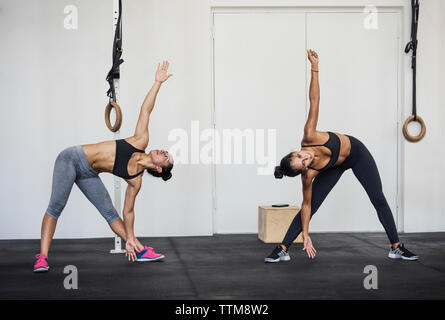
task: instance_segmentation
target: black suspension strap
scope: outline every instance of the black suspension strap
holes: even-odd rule
[[[425,136],[426,130],[426,126],[422,118],[417,115],[416,96],[416,77],[417,55],[417,48],[418,44],[417,35],[418,26],[420,1],[418,0],[411,0],[412,8],[411,38],[410,42],[408,42],[405,48],[405,53],[412,51],[412,57],[411,64],[413,79],[412,106],[412,115],[408,117],[405,121],[403,128],[403,133],[405,137],[408,141],[415,142],[419,141]],[[410,135],[407,128],[409,123],[413,121],[417,121],[421,126],[421,131],[419,135],[415,136]]]
[[[117,21],[115,29],[115,33],[113,43],[112,62],[112,66],[110,70],[107,75],[106,79],[110,87],[107,92],[107,96],[109,97],[109,102],[106,107],[105,114],[105,121],[108,128],[113,132],[119,131],[122,121],[122,114],[119,105],[117,104],[117,100],[115,87],[114,80],[120,78],[120,66],[124,61],[121,57],[123,52],[122,47],[122,0],[119,0],[119,12]],[[114,125],[111,125],[110,117],[111,109],[115,108],[116,116],[116,120]]]

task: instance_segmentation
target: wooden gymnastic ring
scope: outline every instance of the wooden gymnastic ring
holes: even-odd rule
[[[122,122],[122,114],[121,110],[119,106],[116,102],[112,101],[111,102],[107,104],[105,111],[105,120],[106,124],[110,131],[115,132],[119,130],[121,126]],[[116,113],[116,120],[114,125],[111,125],[110,116],[110,115],[112,108],[114,108]]]
[[[410,115],[405,121],[403,127],[403,134],[406,139],[411,142],[417,142],[421,140],[425,136],[426,132],[426,127],[425,123],[421,117],[420,116],[416,116],[416,120],[414,120],[414,115]],[[420,123],[421,127],[421,132],[416,136],[411,136],[408,131],[408,124],[413,121],[417,121]]]

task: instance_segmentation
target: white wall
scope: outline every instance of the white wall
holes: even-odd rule
[[[40,238],[40,223],[50,197],[53,165],[58,152],[69,146],[114,139],[104,122],[104,110],[107,100],[105,93],[108,88],[105,77],[111,65],[112,25],[112,1],[62,1],[56,0],[26,1],[2,1],[0,3],[0,38],[2,42],[0,85],[2,118],[0,131],[4,141],[2,150],[0,199],[3,220],[0,226],[0,238]],[[124,63],[121,70],[121,104],[124,116],[121,137],[133,135],[142,100],[153,82],[156,63],[169,58],[174,76],[161,89],[150,124],[150,148],[167,148],[171,144],[167,140],[167,133],[172,128],[188,128],[192,118],[209,128],[211,119],[211,61],[210,32],[208,27],[210,16],[205,2],[141,1],[131,0],[124,8]],[[174,178],[167,182],[146,176],[136,204],[136,234],[140,236],[179,235],[208,235],[212,233],[211,167],[200,165],[184,167],[179,165],[174,168]],[[68,203],[62,214],[55,237],[100,237],[112,235],[105,221],[75,185]],[[69,4],[77,5],[79,12],[79,29],[68,31],[63,28],[64,17],[63,8]],[[101,177],[113,196],[113,180],[110,174],[102,172]]]
[[[100,13],[113,10],[109,1],[81,1],[63,2],[55,0],[37,1],[0,1],[0,35],[2,49],[0,61],[1,122],[0,131],[3,138],[1,164],[1,187],[0,197],[2,216],[0,238],[38,238],[41,219],[49,201],[53,165],[58,152],[69,146],[109,139],[110,135],[103,127],[104,93],[107,89],[104,77],[110,61],[111,17]],[[109,235],[108,227],[75,186],[55,235],[68,237],[94,235],[99,236]],[[66,4],[74,4],[79,6],[79,31],[66,31],[63,26],[64,15],[63,9]]]
[[[445,1],[441,0],[421,1],[418,37],[419,41],[417,71],[417,104],[418,114],[425,120],[427,127],[426,137],[419,143],[404,142],[404,157],[405,161],[404,176],[404,197],[405,231],[409,232],[430,231],[445,231],[445,185],[444,181],[445,173],[445,124],[445,92],[444,88],[445,80],[445,21],[442,17],[445,13]],[[407,103],[405,115],[409,115],[411,111],[411,103]]]
[[[107,86],[104,78],[110,66],[112,33],[112,1],[0,0],[0,38],[2,42],[0,57],[1,134],[3,141],[0,171],[0,202],[2,206],[2,222],[0,226],[0,238],[39,238],[41,218],[49,200],[53,165],[58,152],[68,146],[112,139],[112,135],[105,126],[103,118]],[[174,76],[161,90],[150,126],[151,139],[149,148],[169,147],[172,143],[167,141],[167,132],[173,128],[189,129],[190,120],[199,120],[202,127],[207,128],[212,125],[212,81],[211,6],[371,5],[407,5],[409,0],[369,1],[336,0],[326,1],[268,0],[234,1],[182,0],[131,0],[126,2],[124,17],[124,63],[122,67],[121,99],[124,115],[121,137],[131,135],[135,126],[140,104],[152,81],[156,62],[164,58],[171,60]],[[444,0],[422,1],[419,31],[418,70],[418,111],[427,124],[427,135],[421,142],[414,144],[402,142],[403,178],[402,186],[405,231],[445,231],[445,193],[441,187],[445,169],[442,159],[445,155],[441,148],[445,143],[445,130],[442,122],[445,118],[444,103],[445,57],[445,23],[442,18],[445,8]],[[146,177],[136,205],[136,233],[141,236],[180,235],[206,235],[212,233],[212,175],[210,166],[196,165],[177,165],[174,171],[174,178],[167,183]],[[94,237],[111,236],[107,224],[75,186],[56,232],[56,237]],[[79,30],[69,32],[63,28],[63,6],[74,3],[79,9]],[[405,115],[409,116],[411,107],[408,81],[405,91]],[[108,189],[112,194],[112,175],[100,174]],[[409,19],[405,16],[404,22],[405,42],[409,39]],[[403,61],[406,72],[406,80],[410,80],[409,57]]]
[[[212,114],[211,104],[212,98],[210,29],[205,27],[210,24],[210,16],[205,1],[160,1],[132,0],[123,2],[128,4],[124,11],[123,30],[125,62],[122,66],[121,95],[121,105],[126,108],[125,126],[122,130],[121,136],[129,136],[133,134],[142,100],[153,81],[156,64],[163,59],[171,60],[171,71],[174,75],[162,87],[150,120],[150,139],[149,148],[168,148],[174,143],[167,140],[170,129],[182,128],[190,132],[190,120],[198,120],[203,128],[210,128]],[[145,176],[142,189],[138,197],[135,209],[136,215],[135,231],[137,235],[153,236],[168,235],[212,235],[212,190],[211,167],[203,165],[176,165],[173,172],[173,178],[167,182]]]

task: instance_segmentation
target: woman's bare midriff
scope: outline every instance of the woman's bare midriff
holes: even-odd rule
[[[95,171],[99,173],[104,172],[112,172],[114,166],[116,147],[116,143],[114,139],[109,141],[99,142],[100,143],[82,145],[83,150],[85,154],[87,160],[90,165]]]
[[[97,173],[106,172],[112,173],[114,166],[116,150],[116,140],[110,140],[92,144],[86,144],[81,146],[85,154],[87,160],[90,165]],[[148,139],[138,138],[134,136],[125,138],[125,141],[133,146],[138,149],[145,150],[148,143]],[[134,174],[140,171],[141,168],[137,165],[138,156],[135,152],[130,159],[128,163],[127,170],[129,174]]]
[[[339,156],[337,162],[333,165],[335,166],[339,165],[344,162],[345,159],[349,156],[351,149],[351,145],[349,137],[345,136],[345,135],[334,132],[339,138],[341,143],[340,148]]]

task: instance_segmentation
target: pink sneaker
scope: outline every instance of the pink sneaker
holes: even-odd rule
[[[35,257],[37,260],[35,264],[34,265],[34,272],[45,272],[49,271],[49,269],[48,260],[46,256],[42,254],[37,254]]]
[[[161,254],[156,253],[152,247],[144,247],[144,249],[139,252],[136,252],[137,260],[139,262],[153,261],[157,261],[165,258],[165,256]]]

